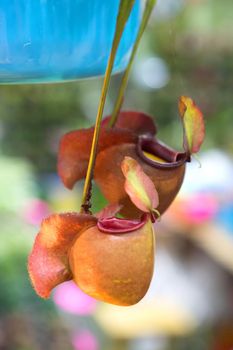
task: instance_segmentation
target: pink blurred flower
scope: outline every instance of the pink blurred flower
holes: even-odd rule
[[[50,214],[50,210],[48,205],[47,202],[44,201],[39,199],[34,199],[30,201],[29,201],[25,209],[24,208],[23,216],[27,223],[34,225],[38,225],[40,224],[42,219]]]
[[[193,194],[186,197],[180,196],[176,199],[168,211],[168,214],[172,216],[181,222],[196,225],[209,221],[215,216],[219,208],[218,199],[214,195],[205,193],[201,193],[197,194]]]
[[[210,220],[216,215],[218,208],[218,202],[216,198],[212,195],[208,194],[198,194],[191,196],[184,204],[183,210],[186,220],[195,224],[199,224]]]
[[[98,341],[96,337],[93,333],[88,330],[84,330],[82,331],[77,333],[73,335],[72,342],[73,345],[75,350],[98,350],[99,348]]]
[[[55,290],[53,296],[54,301],[58,307],[67,312],[74,314],[85,315],[92,314],[95,310],[97,304],[96,300],[82,292],[74,283],[73,281],[69,281],[58,286]]]

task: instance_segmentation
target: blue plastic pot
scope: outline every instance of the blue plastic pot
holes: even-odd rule
[[[0,0],[0,83],[55,82],[96,76],[104,73],[112,42],[118,9],[120,0]],[[125,30],[117,55],[114,68],[115,72],[124,69],[129,57],[129,53],[136,35],[139,19],[139,0],[135,5]]]

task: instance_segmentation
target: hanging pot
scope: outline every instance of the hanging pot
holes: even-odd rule
[[[81,0],[11,0],[1,0],[0,5],[0,83],[34,83],[64,81],[96,76],[104,74],[112,43],[120,0],[93,0],[89,1]],[[139,0],[137,0],[125,29],[115,60],[114,72],[123,70],[127,63],[130,51],[136,35],[139,19]]]

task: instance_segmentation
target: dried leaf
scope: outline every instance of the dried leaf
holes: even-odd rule
[[[159,202],[158,194],[153,183],[149,177],[145,174],[142,168],[133,158],[129,157],[125,157],[121,165],[122,171],[126,179],[125,184],[125,190],[136,207],[145,212],[150,212],[158,206]]]
[[[205,133],[205,127],[202,113],[191,98],[185,96],[181,96],[179,102],[179,112],[182,120],[184,132],[184,147],[185,151],[189,154],[197,153],[199,150],[204,139]]]

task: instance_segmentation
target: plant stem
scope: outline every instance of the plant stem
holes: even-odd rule
[[[123,101],[124,95],[127,85],[129,77],[129,74],[137,51],[141,38],[146,27],[152,11],[156,3],[156,0],[147,0],[138,32],[132,51],[129,62],[125,71],[123,75],[120,88],[118,94],[117,98],[109,123],[109,127],[113,127],[116,123],[118,115],[120,111]]]
[[[91,205],[90,201],[91,195],[91,183],[93,175],[94,168],[97,150],[98,141],[101,123],[103,112],[110,80],[115,57],[120,40],[126,23],[133,7],[135,0],[121,0],[120,2],[116,24],[116,27],[112,46],[105,74],[97,113],[95,126],[91,150],[85,182],[83,192],[82,199],[81,212],[89,212]]]

